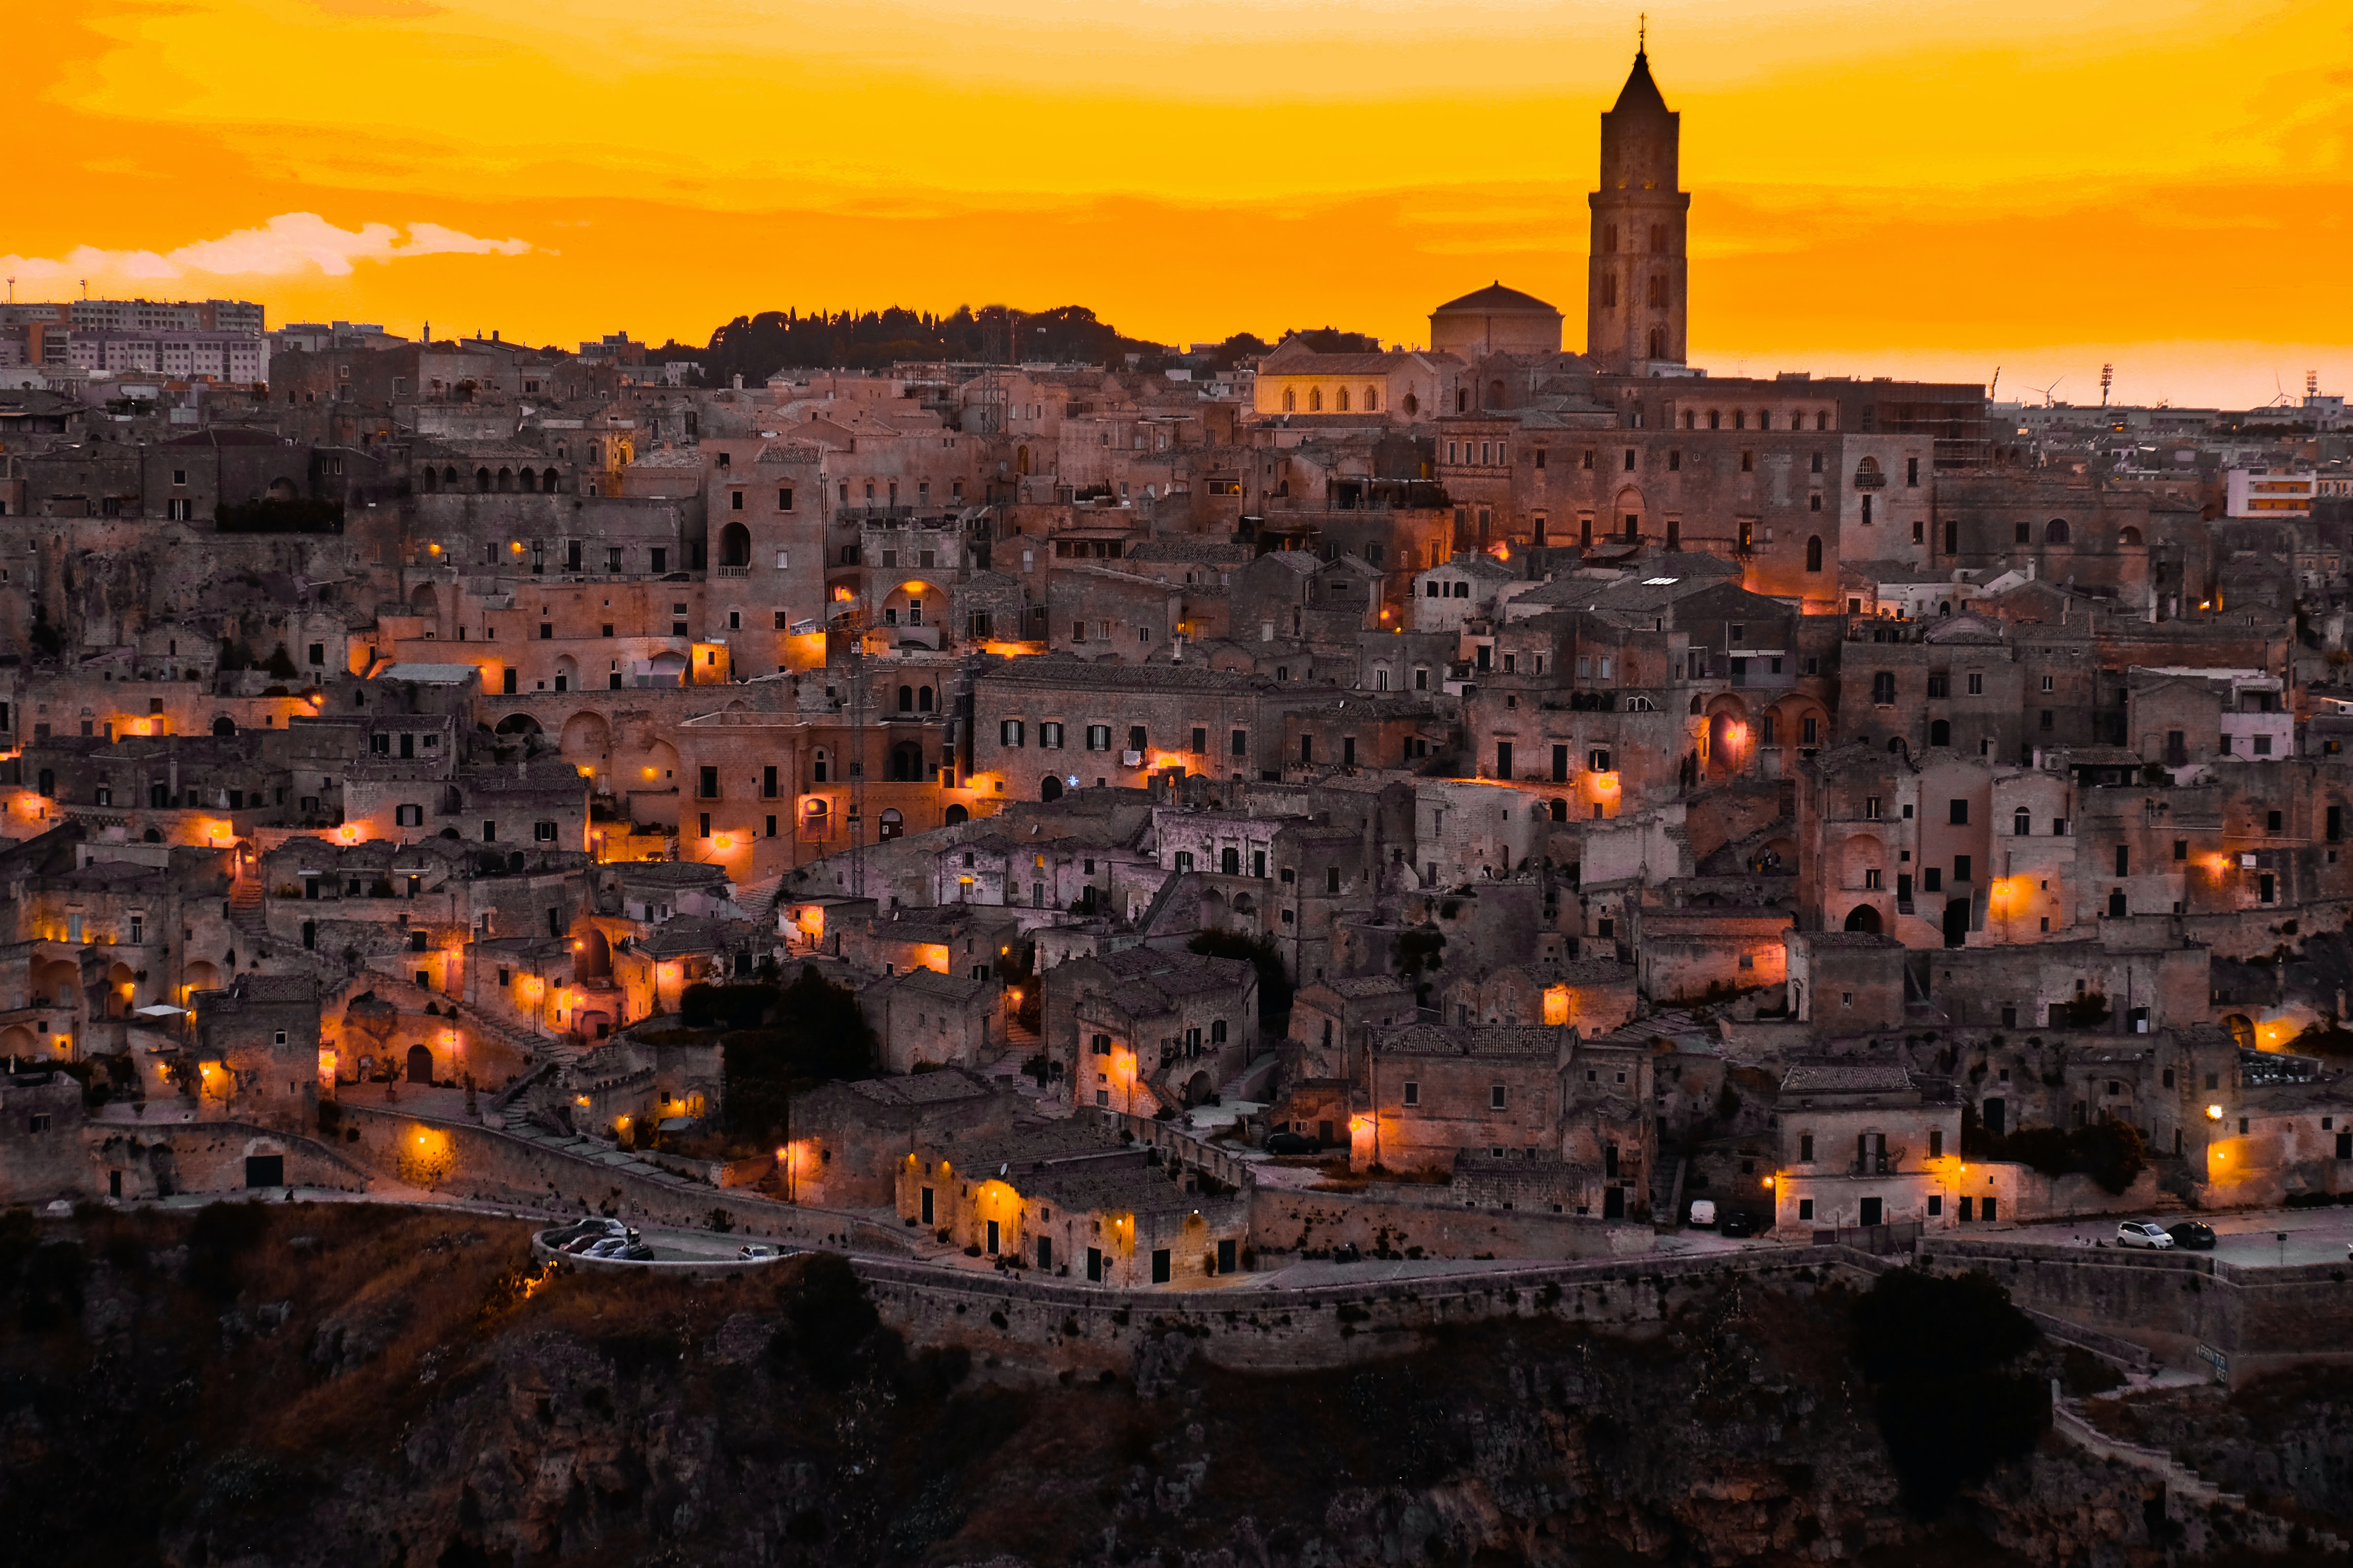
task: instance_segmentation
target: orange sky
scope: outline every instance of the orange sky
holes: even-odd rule
[[[1175,342],[1329,322],[1419,342],[1429,305],[1497,278],[1562,303],[1578,346],[1586,223],[1599,128],[1630,58],[1631,8],[1487,0],[43,0],[10,18],[19,193],[0,236],[19,300],[109,292],[261,298],[276,321],[329,316],[567,343],[611,331],[699,342],[731,315],[760,309],[1087,303],[1127,331]],[[2050,0],[2031,8],[1956,0],[1835,0],[1802,5],[1650,0],[1654,70],[1684,122],[1684,185],[1693,192],[1693,359],[1719,373],[1925,374],[2093,395],[2105,359],[2124,401],[2262,402],[2317,369],[2324,389],[2353,393],[2353,8],[2339,0]]]

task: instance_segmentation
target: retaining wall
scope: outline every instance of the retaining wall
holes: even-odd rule
[[[645,1224],[683,1229],[712,1229],[714,1213],[723,1215],[731,1235],[792,1241],[804,1246],[849,1247],[902,1254],[910,1249],[905,1235],[857,1214],[774,1202],[741,1188],[714,1188],[666,1173],[655,1175],[470,1122],[424,1116],[384,1107],[344,1102],[342,1111],[344,1125],[359,1129],[361,1139],[343,1147],[370,1167],[412,1184],[501,1202],[521,1197],[560,1212],[600,1212]],[[424,1169],[407,1151],[421,1133],[433,1158]]]
[[[1251,1192],[1250,1243],[1261,1255],[1327,1250],[1335,1246],[1353,1245],[1367,1253],[1385,1251],[1430,1257],[1543,1260],[1624,1257],[1650,1253],[1656,1238],[1651,1226],[1525,1210],[1472,1208],[1440,1195],[1452,1189],[1432,1188],[1354,1193],[1328,1193],[1260,1185]]]
[[[1554,1319],[1617,1327],[1651,1323],[1715,1289],[1734,1271],[1802,1290],[1835,1278],[1855,1287],[1869,1283],[1845,1247],[1793,1247],[1691,1258],[1540,1266],[1501,1272],[1284,1289],[1240,1285],[1211,1289],[1113,1291],[1036,1280],[937,1270],[898,1259],[851,1258],[883,1320],[917,1345],[962,1344],[977,1356],[996,1354],[1029,1363],[1148,1375],[1155,1358],[1198,1354],[1221,1366],[1271,1372],[1331,1367],[1412,1352],[1429,1333],[1451,1326],[1509,1317]]]
[[[2323,1361],[2353,1363],[2353,1270],[2338,1263],[2253,1269],[2195,1253],[2084,1248],[1993,1241],[1937,1239],[1922,1243],[1922,1262],[1942,1269],[1976,1268],[2000,1280],[2019,1304],[2141,1344],[2160,1360],[2195,1369],[2204,1366],[2200,1345],[2223,1353],[2232,1384],[2292,1364]]]

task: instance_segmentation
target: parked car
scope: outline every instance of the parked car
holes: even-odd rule
[[[594,1229],[584,1232],[558,1248],[561,1252],[576,1256],[588,1254],[596,1247],[604,1243],[627,1241],[628,1236],[624,1230]]]
[[[1269,1134],[1265,1142],[1265,1149],[1271,1154],[1282,1156],[1311,1155],[1321,1152],[1321,1143],[1316,1140],[1293,1131],[1282,1131]]]
[[[2174,1238],[2162,1227],[2152,1222],[2126,1221],[2119,1224],[2116,1235],[2117,1246],[2127,1247],[2146,1247],[2157,1249],[2172,1249],[2175,1245]]]
[[[655,1253],[651,1247],[638,1241],[624,1241],[618,1249],[602,1256],[624,1261],[642,1262],[654,1260]]]
[[[2176,1247],[2189,1249],[2212,1250],[2217,1243],[2216,1234],[2211,1226],[2201,1222],[2183,1221],[2168,1227],[2168,1232]]]
[[[1692,1201],[1689,1209],[1689,1224],[1694,1228],[1709,1228],[1715,1226],[1717,1221],[1717,1210],[1712,1200],[1699,1199]]]
[[[626,1237],[608,1237],[592,1242],[585,1250],[584,1256],[593,1258],[610,1258],[637,1245]]]
[[[1744,1237],[1757,1235],[1758,1228],[1757,1217],[1746,1212],[1736,1211],[1725,1214],[1718,1227],[1720,1235],[1728,1237]]]
[[[571,1249],[571,1244],[586,1238],[592,1241],[610,1236],[626,1235],[627,1226],[619,1220],[596,1216],[583,1219],[544,1233],[543,1239],[552,1249],[562,1250]]]
[[[753,1243],[742,1246],[737,1255],[739,1260],[761,1260],[779,1258],[789,1255],[788,1250],[772,1244]]]

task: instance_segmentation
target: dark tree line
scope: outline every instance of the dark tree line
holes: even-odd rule
[[[1069,305],[1035,312],[1010,310],[1001,304],[940,314],[895,307],[868,311],[768,311],[737,318],[714,331],[708,346],[669,342],[648,355],[652,361],[693,360],[702,364],[704,384],[724,386],[738,374],[751,385],[781,370],[879,370],[899,362],[932,360],[1034,362],[1120,365],[1133,353],[1141,370],[1156,371],[1184,356],[1184,350],[1125,335],[1084,306]],[[1192,363],[1199,368],[1224,369],[1270,352],[1274,345],[1249,332],[1232,334]],[[1322,352],[1369,352],[1380,347],[1377,337],[1327,327],[1285,331],[1283,338],[1299,334]]]

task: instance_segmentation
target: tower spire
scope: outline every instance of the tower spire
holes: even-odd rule
[[[1646,54],[1647,13],[1640,13],[1638,16],[1638,54]]]

